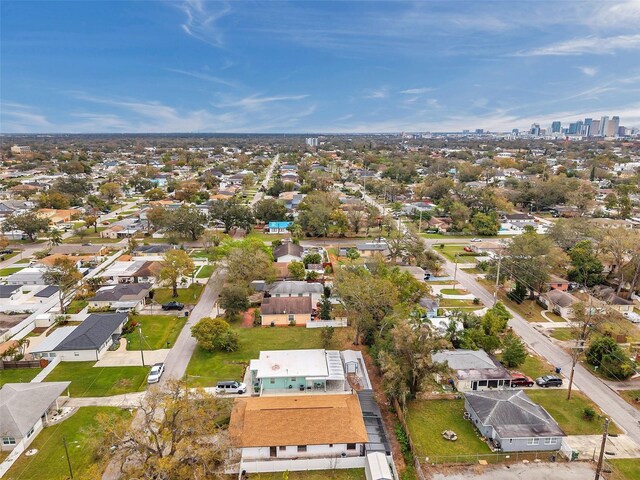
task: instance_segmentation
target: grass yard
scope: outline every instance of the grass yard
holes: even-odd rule
[[[217,352],[211,353],[197,347],[191,358],[187,370],[189,386],[213,386],[218,380],[241,380],[246,367],[251,359],[257,359],[261,350],[298,349],[304,349],[321,348],[320,329],[311,329],[296,327],[258,328],[238,328],[239,340],[239,351],[229,353]]]
[[[21,368],[19,369],[4,369],[0,370],[0,387],[6,383],[28,383],[42,370],[39,368]]]
[[[444,295],[467,295],[469,292],[465,290],[461,289],[451,288],[440,289],[440,293]]]
[[[84,300],[73,300],[69,305],[67,308],[67,314],[77,314],[82,310],[88,305],[88,302]]]
[[[336,470],[324,471],[297,471],[287,472],[287,478],[290,480],[323,480],[327,479],[340,480],[361,480],[365,478],[365,473],[364,469],[334,469]],[[283,480],[283,472],[277,472],[275,473],[254,473],[247,475],[250,480]]]
[[[38,453],[29,457],[22,455],[7,473],[7,480],[22,480],[47,478],[54,479],[68,478],[69,472],[62,437],[66,439],[70,461],[73,470],[74,478],[99,478],[102,468],[98,466],[90,448],[86,448],[87,443],[91,441],[88,437],[96,434],[91,430],[98,425],[98,414],[102,412],[116,415],[124,419],[132,417],[129,411],[113,407],[82,407],[73,415],[60,423],[47,427],[38,435],[29,448],[37,449]]]
[[[0,277],[6,277],[15,273],[26,267],[22,266],[20,267],[9,267],[0,269]]]
[[[637,409],[640,410],[640,390],[621,390],[617,392],[622,398]]]
[[[16,264],[27,264],[31,262],[31,258],[24,258],[20,260],[16,262],[14,263]],[[12,256],[14,255],[13,253]]]
[[[144,341],[143,344],[143,349],[155,350],[165,348],[167,348],[167,342],[171,348],[175,342],[186,322],[187,318],[183,316],[178,317],[169,315],[136,315],[133,320],[141,324]],[[125,335],[127,342],[127,350],[140,350],[140,338],[137,328],[135,332]]]
[[[515,370],[521,372],[535,380],[537,378],[544,375],[549,374],[555,373],[554,367],[544,360],[537,356],[530,353],[525,360],[524,364],[514,369]]]
[[[22,252],[19,251],[14,251],[13,253],[7,254],[2,254],[0,257],[3,260],[0,260],[1,261],[5,261],[10,259],[16,256]],[[24,259],[17,262],[15,263],[28,263],[29,261],[29,259]],[[23,261],[26,260],[26,262]]]
[[[562,341],[569,341],[575,338],[574,337],[574,336],[571,328],[558,328],[554,329],[550,336],[555,339]]]
[[[78,243],[82,244],[87,243],[105,244],[108,243],[119,243],[122,239],[105,238],[101,238],[99,234],[92,233],[91,235],[87,235],[83,239],[76,235],[68,238],[63,241],[63,243],[69,244],[69,243],[73,244]]]
[[[618,459],[612,460],[608,459],[607,462],[612,468],[616,475],[615,477],[607,477],[616,480],[637,480],[640,476],[640,459]]]
[[[164,288],[156,289],[154,295],[154,301],[160,304],[163,304],[168,302],[175,301],[186,304],[196,304],[204,287],[204,285],[199,284],[193,284],[186,288],[178,288],[178,297],[176,298],[172,296],[172,288]]]
[[[583,393],[573,390],[571,400],[566,400],[567,392],[565,389],[553,390],[549,389],[529,390],[525,393],[535,402],[538,403],[548,411],[567,435],[597,435],[602,433],[603,422],[597,417],[591,421],[584,419],[583,412],[586,407],[590,407],[594,409],[597,415],[602,415],[601,410],[589,399]],[[609,433],[622,433],[620,429],[611,421],[609,428]]]
[[[471,252],[466,252],[463,245],[455,245],[445,244],[444,248],[440,248],[437,244],[432,247],[434,251],[441,254],[446,257],[451,261],[455,263],[475,263],[475,257],[481,255]]]
[[[488,445],[481,441],[471,422],[463,418],[464,410],[464,400],[424,400],[412,402],[409,406],[406,420],[412,440],[417,451],[417,457],[432,457],[440,455],[453,455],[482,454],[491,453]],[[453,430],[458,436],[457,441],[453,442],[444,439],[440,433],[445,430]]]
[[[197,275],[196,273],[196,278],[209,278],[213,273],[215,269],[216,268],[212,265],[204,265],[199,269]]]
[[[146,385],[146,377],[150,368],[139,366],[111,367],[93,367],[95,362],[62,362],[46,377],[45,381],[71,381],[70,390],[71,397],[96,397],[109,396],[145,390]]]
[[[459,299],[449,299],[445,298],[440,300],[439,306],[442,308],[447,308],[468,307],[472,307],[477,306],[473,302],[473,300]]]
[[[425,280],[426,285],[458,285],[458,282],[454,280],[441,280],[435,281],[429,280]]]
[[[291,234],[271,234],[255,231],[250,232],[245,238],[253,238],[261,240],[261,241],[270,243],[276,240],[279,240],[291,238]]]

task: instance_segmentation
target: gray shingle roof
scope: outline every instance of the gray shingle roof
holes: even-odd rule
[[[432,355],[432,361],[440,363],[447,362],[449,367],[456,371],[458,379],[471,380],[510,379],[511,375],[499,362],[482,350],[450,350],[438,352]]]
[[[323,291],[323,286],[318,283],[310,283],[303,281],[281,281],[273,284],[269,289],[269,293],[272,295],[288,295],[307,294],[316,293],[321,294]]]
[[[299,245],[294,244],[289,242],[287,242],[274,249],[274,257],[278,258],[287,255],[291,255],[301,257],[303,252],[303,248]]]
[[[0,415],[1,435],[17,438],[23,438],[68,386],[71,382],[45,382],[43,383],[7,383],[0,390]]]
[[[501,438],[521,438],[559,436],[565,435],[553,418],[547,413],[545,409],[535,403],[521,390],[513,391],[494,391],[470,392],[465,394],[465,399],[478,417],[482,424],[492,426]]]
[[[311,297],[306,296],[304,297],[279,297],[281,298],[270,297],[264,299],[261,308],[261,314],[265,315],[274,314],[310,314],[312,310],[312,304]]]
[[[131,300],[135,299],[140,300],[146,296],[152,287],[151,283],[135,283],[131,284],[119,284],[112,286],[103,287],[96,292],[96,295],[89,301],[108,301]]]
[[[10,298],[13,293],[20,288],[20,285],[0,285],[0,298]]]
[[[43,298],[48,298],[58,292],[58,287],[54,286],[48,286],[46,287],[35,294],[34,293],[34,297]]]
[[[66,338],[55,348],[56,351],[65,350],[92,350],[97,349],[101,346],[112,336],[119,326],[125,323],[128,317],[127,313],[115,313],[111,314],[91,314]]]

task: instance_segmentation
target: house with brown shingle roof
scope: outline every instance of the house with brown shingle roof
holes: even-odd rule
[[[358,396],[354,394],[338,394],[334,395],[309,395],[254,397],[236,399],[231,416],[229,430],[234,446],[241,451],[241,471],[251,467],[243,465],[244,462],[251,463],[281,459],[330,459],[350,457],[361,457],[364,467],[365,445],[369,440]]]
[[[304,296],[302,297],[268,297],[263,300],[260,311],[261,315],[261,322],[262,326],[272,326],[305,325],[311,321],[312,305],[312,300],[311,296]]]

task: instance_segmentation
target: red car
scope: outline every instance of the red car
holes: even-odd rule
[[[511,381],[511,387],[532,387],[535,383],[532,378],[520,373],[513,373]]]
[[[471,247],[467,246],[466,246],[462,249],[466,252],[472,252],[472,251]]]

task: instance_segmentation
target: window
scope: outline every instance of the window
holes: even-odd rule
[[[2,441],[3,445],[15,445],[16,443],[16,441],[14,437],[3,437]]]
[[[513,439],[511,437],[509,440],[509,444],[512,444],[513,443]]]
[[[28,438],[34,433],[34,429],[33,427],[27,432],[26,437]]]
[[[557,443],[557,439],[553,437],[548,437],[544,439],[544,445],[553,445]]]
[[[78,357],[79,355],[79,353],[78,352],[74,352],[74,356]]]
[[[478,386],[483,387],[483,386],[487,386],[487,380],[482,380],[478,382]]]
[[[288,321],[290,322],[294,322],[295,320],[295,315],[293,314],[289,314],[288,317]]]
[[[347,450],[355,450],[356,448],[356,444],[354,443],[348,443],[347,446]]]
[[[291,382],[295,382],[296,380],[295,376],[294,378],[293,376],[291,379]]]
[[[275,384],[275,378],[270,378],[270,384]]]
[[[279,450],[282,451],[286,451],[286,446],[279,446]]]
[[[539,445],[540,441],[540,439],[538,438],[529,438],[527,441],[527,445],[531,446],[532,445]]]
[[[333,446],[333,444],[329,444],[329,448],[332,448]]]
[[[305,445],[298,445],[297,448],[297,452],[306,452],[307,450],[307,446]]]

